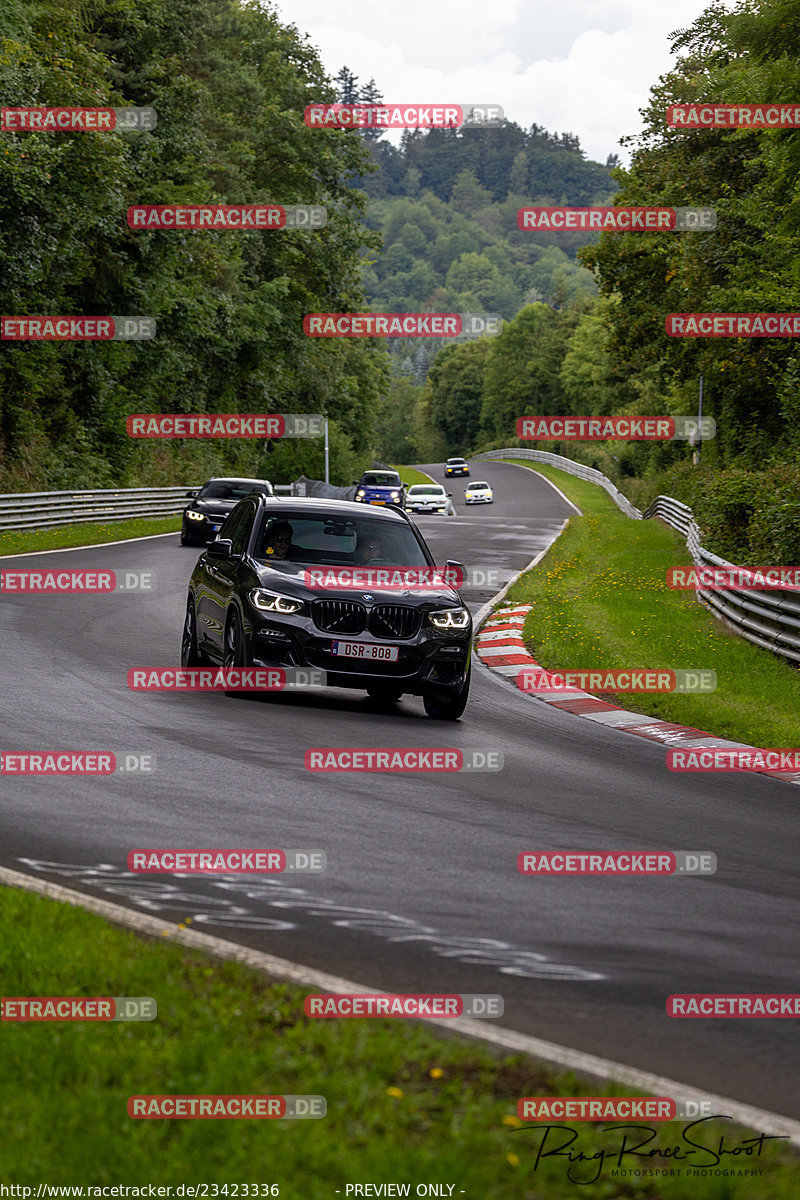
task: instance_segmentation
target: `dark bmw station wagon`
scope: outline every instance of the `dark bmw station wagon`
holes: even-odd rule
[[[470,684],[471,617],[457,590],[436,573],[434,560],[418,529],[402,511],[334,500],[277,498],[254,492],[236,505],[214,541],[201,556],[190,579],[182,646],[182,664],[185,668],[213,663],[229,667],[309,667],[325,670],[328,686],[362,689],[381,704],[392,704],[404,694],[421,695],[428,716],[456,720],[465,710]],[[449,579],[463,578],[463,566],[450,561],[443,565]]]

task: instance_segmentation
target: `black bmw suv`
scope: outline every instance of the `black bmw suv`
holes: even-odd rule
[[[265,480],[219,477],[207,480],[199,490],[186,492],[191,499],[183,514],[180,540],[182,545],[194,545],[207,542],[215,537],[223,523],[237,502],[255,489],[271,496],[273,490],[271,484]]]
[[[182,666],[193,667],[212,663],[230,667],[309,667],[325,670],[327,686],[363,689],[380,704],[392,704],[404,694],[421,695],[428,716],[454,720],[463,715],[469,691],[472,620],[457,591],[436,574],[433,557],[417,529],[405,514],[392,508],[378,510],[355,502],[313,499],[283,499],[254,492],[235,506],[215,540],[200,557],[190,579],[182,644]],[[463,578],[462,565],[449,561],[444,568]],[[366,576],[375,586],[353,585],[353,581]]]

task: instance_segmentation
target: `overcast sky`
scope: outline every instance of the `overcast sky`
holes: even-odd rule
[[[387,102],[499,102],[508,118],[526,129],[534,122],[553,132],[576,134],[587,157],[602,162],[614,151],[627,163],[630,152],[619,147],[619,137],[641,130],[639,110],[647,101],[649,89],[674,61],[669,49],[669,33],[692,23],[708,5],[707,0],[501,0],[312,0],[274,0],[281,18],[309,35],[331,76],[346,64],[364,84],[372,75]]]

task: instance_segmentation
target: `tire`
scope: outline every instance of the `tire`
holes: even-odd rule
[[[471,671],[470,666],[463,686],[458,693],[445,698],[438,694],[432,693],[424,696],[423,701],[426,714],[432,718],[442,720],[458,720],[465,710],[469,694]]]
[[[237,611],[233,608],[226,622],[223,665],[226,669],[234,667],[238,668],[247,666],[244,636],[241,625],[241,620]],[[248,693],[241,689],[226,689],[226,696],[240,696]]]
[[[182,639],[181,656],[181,667],[185,669],[203,666],[207,661],[204,655],[200,652],[197,642],[197,629],[194,602],[191,596],[187,602],[187,608]]]
[[[377,685],[367,688],[368,697],[372,700],[379,709],[390,708],[397,703],[404,693],[401,689],[385,685]]]

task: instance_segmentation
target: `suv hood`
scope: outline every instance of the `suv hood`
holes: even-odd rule
[[[349,600],[362,603],[365,595],[373,597],[374,603],[414,604],[426,608],[454,607],[462,604],[457,590],[449,586],[408,588],[357,586],[329,586],[309,587],[305,580],[305,572],[309,570],[326,572],[349,568],[337,565],[287,563],[285,569],[258,564],[258,575],[261,585],[266,589],[309,602],[322,599],[331,600]],[[389,569],[378,566],[376,570]]]

